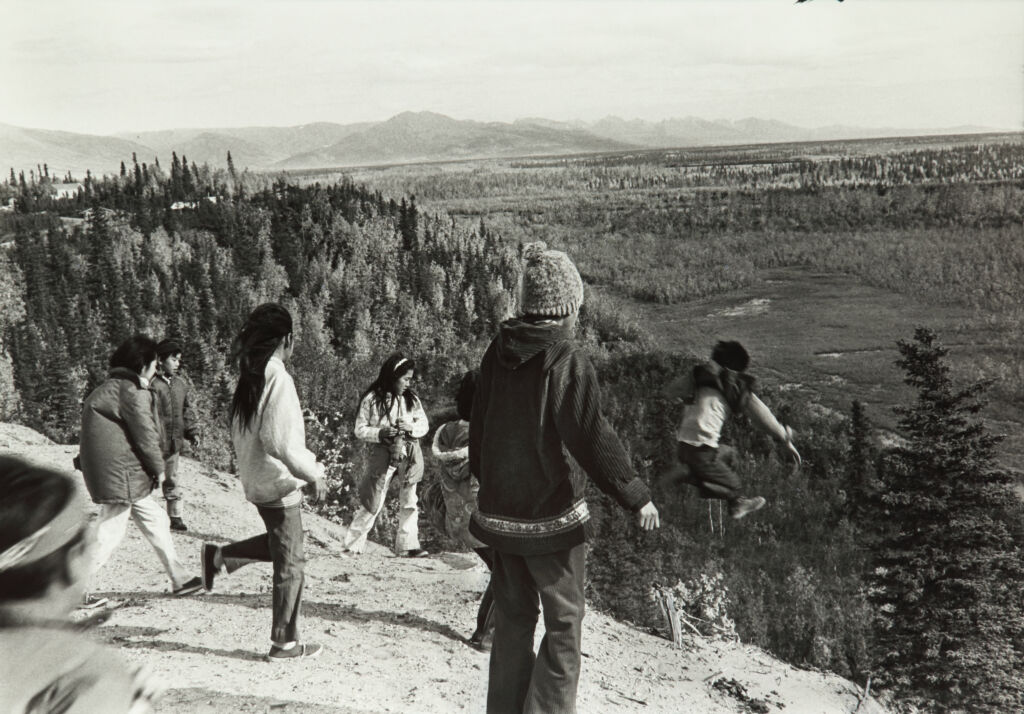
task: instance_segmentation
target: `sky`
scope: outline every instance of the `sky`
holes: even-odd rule
[[[810,127],[837,125],[926,129],[970,125],[1019,130],[1024,128],[1024,3],[1019,0],[767,0],[470,0],[185,0],[25,0],[7,0],[0,17],[0,124],[98,134],[189,127],[290,126],[319,121],[346,123],[384,120],[403,111],[433,111],[459,119],[506,122],[525,117],[592,121],[608,116],[654,121],[685,116],[734,120],[755,117]]]

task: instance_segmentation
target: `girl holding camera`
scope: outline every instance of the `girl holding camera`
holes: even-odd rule
[[[415,371],[415,363],[397,352],[385,360],[377,378],[362,394],[355,424],[355,434],[357,438],[372,445],[367,469],[359,483],[360,506],[349,526],[342,552],[358,554],[364,550],[368,534],[383,508],[389,484],[396,475],[401,481],[398,522],[394,548],[396,555],[408,557],[424,557],[428,552],[420,547],[418,535],[418,508],[416,486],[423,478],[423,459],[419,441],[428,431],[428,421],[419,398],[410,387]]]

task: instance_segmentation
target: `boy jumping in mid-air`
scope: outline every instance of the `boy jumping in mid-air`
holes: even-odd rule
[[[681,466],[688,467],[689,474],[681,479],[698,487],[701,497],[728,500],[731,518],[738,519],[765,506],[764,497],[746,497],[742,495],[740,479],[735,472],[736,449],[718,442],[726,420],[734,413],[743,412],[755,426],[786,444],[799,466],[801,458],[793,443],[793,429],[782,425],[753,391],[755,379],[745,373],[750,357],[739,341],[719,341],[712,352],[712,362],[697,365],[690,373],[674,381],[666,390],[667,397],[685,399],[683,415],[676,433],[678,444],[678,459]],[[670,477],[680,477],[678,472],[671,472]]]

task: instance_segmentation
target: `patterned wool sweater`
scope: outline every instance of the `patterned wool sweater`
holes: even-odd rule
[[[470,530],[477,538],[503,552],[524,555],[551,553],[572,547],[585,541],[584,522],[589,518],[582,479],[573,477],[568,458],[569,453],[601,490],[616,499],[624,507],[635,512],[650,500],[648,487],[636,476],[623,446],[602,413],[599,388],[594,368],[582,351],[571,341],[571,328],[559,322],[531,323],[513,319],[505,322],[483,357],[470,425],[469,444],[470,471],[480,480],[479,511],[474,515]]]

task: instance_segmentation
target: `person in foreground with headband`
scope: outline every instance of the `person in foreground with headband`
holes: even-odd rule
[[[92,533],[86,522],[86,501],[68,476],[9,455],[0,456],[0,592],[0,712],[20,714],[62,713],[147,714],[161,693],[154,677],[145,669],[131,671],[115,654],[86,637],[69,619],[69,614],[80,603],[91,566]]]

